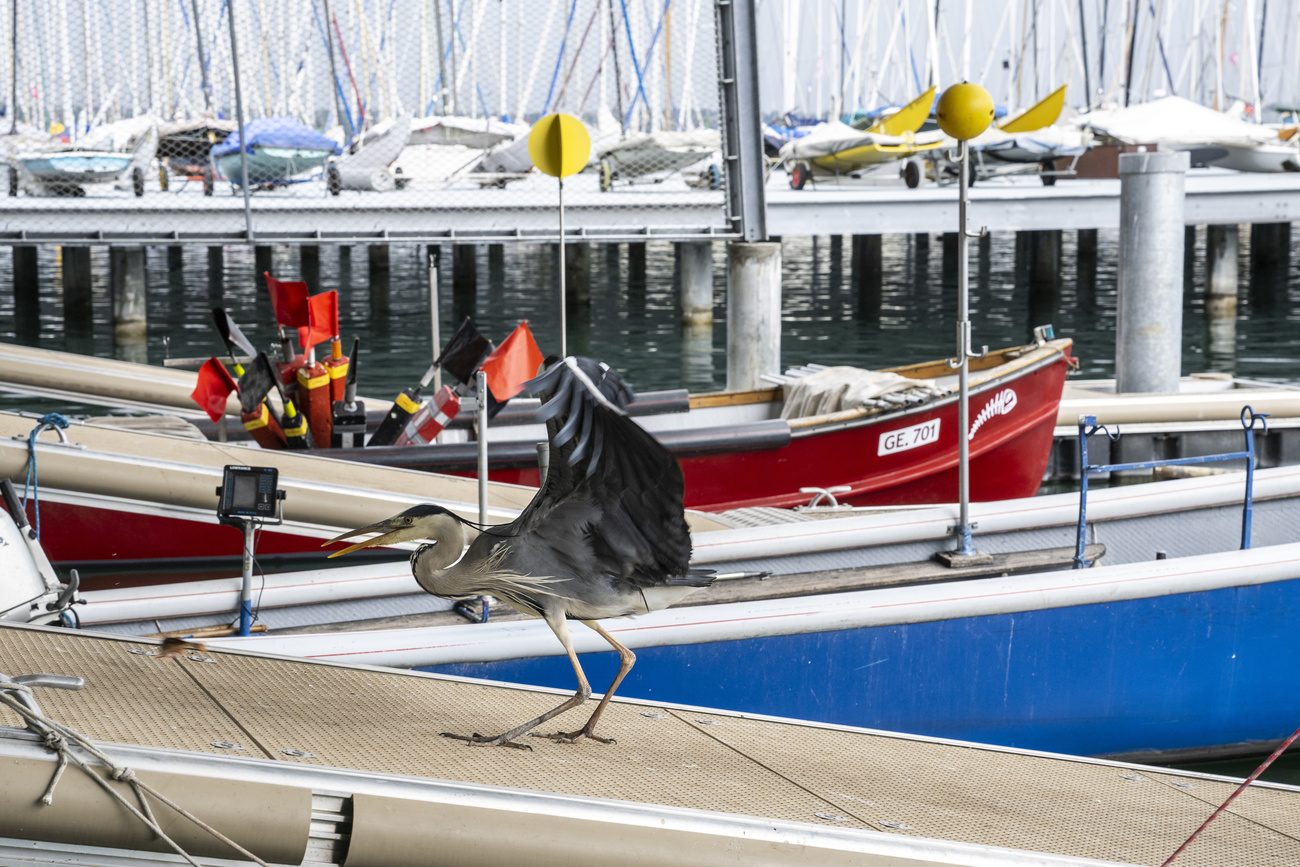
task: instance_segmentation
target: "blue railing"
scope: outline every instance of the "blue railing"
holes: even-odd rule
[[[1081,415],[1078,420],[1080,464],[1080,502],[1075,555],[1073,559],[1074,568],[1078,569],[1093,565],[1085,557],[1088,478],[1090,474],[1146,469],[1164,466],[1193,465],[1241,459],[1246,460],[1246,476],[1242,523],[1242,549],[1250,548],[1253,487],[1253,478],[1256,461],[1254,432],[1257,421],[1261,424],[1260,431],[1267,434],[1267,414],[1256,414],[1250,406],[1244,406],[1240,415],[1246,442],[1246,450],[1237,452],[1181,458],[1114,464],[1090,465],[1088,461],[1088,438],[1099,432],[1104,434],[1114,443],[1121,437],[1118,429],[1112,434],[1105,426],[1097,425],[1095,416]]]

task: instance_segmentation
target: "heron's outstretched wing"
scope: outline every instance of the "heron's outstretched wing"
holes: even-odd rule
[[[559,361],[525,387],[544,396],[540,416],[547,422],[551,454],[547,483],[514,523],[515,535],[532,536],[558,559],[571,560],[573,571],[614,575],[643,588],[689,581],[690,536],[683,509],[684,478],[674,456],[623,412],[634,393],[615,371],[591,359],[570,357]]]

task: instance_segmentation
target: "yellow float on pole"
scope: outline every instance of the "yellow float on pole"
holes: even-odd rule
[[[563,177],[578,173],[585,167],[590,156],[591,142],[585,126],[574,116],[556,113],[543,117],[534,124],[529,136],[529,154],[535,166],[543,173],[557,178],[559,183],[559,279],[561,322],[561,357],[567,356],[566,267],[565,248],[566,238],[564,218],[563,189]]]
[[[958,482],[959,520],[955,530],[958,545],[956,551],[944,552],[950,566],[986,557],[974,547],[972,536],[973,527],[969,515],[969,437],[968,376],[970,359],[982,357],[987,351],[987,346],[979,354],[972,351],[968,296],[968,238],[982,234],[968,232],[970,164],[969,140],[983,133],[993,120],[994,104],[989,92],[977,84],[961,83],[950,86],[941,96],[936,109],[936,118],[943,132],[958,140],[959,216],[957,253],[958,287],[957,358],[948,364],[958,370],[959,390],[958,415]]]

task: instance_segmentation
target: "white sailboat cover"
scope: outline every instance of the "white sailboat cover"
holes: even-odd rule
[[[1177,96],[1169,96],[1146,103],[1122,108],[1097,110],[1077,117],[1076,121],[1080,126],[1126,143],[1159,143],[1176,147],[1202,144],[1247,145],[1277,142],[1277,133],[1274,128],[1245,121]]]
[[[874,133],[858,130],[838,120],[833,120],[815,125],[806,135],[787,142],[780,150],[780,157],[785,160],[805,160],[827,157],[850,149],[872,145],[897,147],[912,144],[924,149],[931,149],[955,143],[940,130],[925,131],[907,136],[894,136]]]

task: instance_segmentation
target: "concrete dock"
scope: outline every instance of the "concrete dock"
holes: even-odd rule
[[[115,762],[133,767],[145,780],[177,774],[176,791],[204,791],[207,777],[247,786],[280,785],[286,815],[273,852],[312,855],[300,863],[428,864],[431,851],[447,864],[691,863],[696,864],[1160,864],[1230,794],[1233,782],[1205,775],[644,702],[615,700],[600,727],[618,743],[564,745],[533,738],[534,752],[471,748],[438,733],[495,732],[558,702],[555,692],[366,667],[323,664],[233,652],[193,652],[174,661],[154,658],[154,643],[61,630],[7,625],[0,629],[0,671],[11,677],[38,672],[84,677],[85,690],[34,689],[45,715],[106,745]],[[1257,783],[1179,857],[1177,865],[1262,865],[1300,862],[1300,788]],[[93,825],[88,817],[69,815],[77,799],[57,794],[51,807],[36,806],[54,759],[37,740],[15,728],[0,728],[0,751],[7,765],[35,770],[0,793],[0,859],[60,842],[57,817]],[[313,815],[290,809],[303,788],[311,792]],[[82,772],[70,767],[60,790],[73,793]],[[13,713],[0,709],[0,725],[21,725]],[[581,709],[556,721],[577,725]]]

